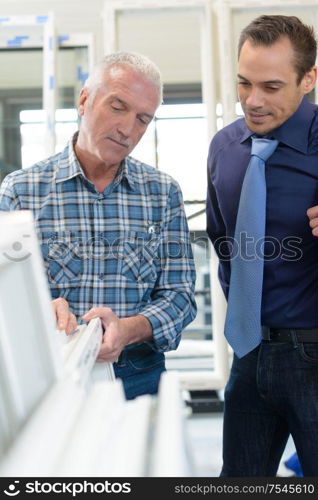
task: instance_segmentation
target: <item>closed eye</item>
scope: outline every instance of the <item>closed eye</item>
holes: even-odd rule
[[[276,91],[280,89],[280,87],[274,86],[266,86],[266,88],[265,86],[266,90],[272,91]]]
[[[139,121],[144,125],[148,125],[149,124],[151,120],[149,118],[139,117],[138,116]]]
[[[123,111],[124,109],[124,108],[112,105],[113,106],[111,106],[113,110],[118,111]]]

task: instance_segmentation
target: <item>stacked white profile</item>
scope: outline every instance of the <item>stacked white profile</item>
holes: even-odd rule
[[[73,378],[75,382],[86,384],[89,377],[94,367],[97,356],[101,345],[103,332],[99,317],[90,321],[88,325],[80,325],[73,334],[66,335],[64,331],[57,331],[56,334],[61,344],[61,350],[65,369]],[[102,363],[103,375],[104,380],[114,380],[115,377],[112,363]]]
[[[167,475],[167,466],[173,474],[189,475],[185,457],[180,388],[176,376],[170,373],[163,373],[159,398],[147,395],[141,396],[132,401],[126,401],[122,382],[115,378],[112,363],[95,363],[102,340],[102,326],[98,318],[80,326],[77,332],[69,336],[57,331],[41,254],[34,228],[31,212],[20,211],[0,214],[1,233],[0,240],[0,477],[101,476],[123,477]]]
[[[52,333],[55,328],[50,296],[44,272],[44,267],[30,212],[20,212],[0,213],[0,225],[1,229],[0,240],[0,460],[25,422],[48,392],[63,374],[63,365],[56,339]]]

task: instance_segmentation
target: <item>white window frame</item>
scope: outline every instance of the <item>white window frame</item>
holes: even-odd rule
[[[43,48],[43,108],[46,114],[45,125],[45,137],[46,157],[55,153],[55,145],[56,141],[55,128],[56,92],[57,88],[56,67],[57,52],[60,47],[78,47],[87,46],[88,52],[88,71],[90,72],[94,64],[95,42],[94,37],[92,33],[88,33],[66,34],[62,36],[57,36],[56,31],[54,13],[50,12],[46,15],[38,15],[12,16],[8,15],[0,17],[0,27],[2,28],[15,26],[20,28],[23,27],[43,27],[43,41],[38,37],[29,36],[24,39],[19,40],[14,47],[22,50],[29,47],[36,48]],[[8,48],[10,39],[0,41],[0,48]],[[77,77],[75,85],[77,91],[79,91],[82,85],[81,77]],[[79,61],[79,67],[81,67],[81,61]]]
[[[40,401],[44,394],[42,390],[48,390],[63,374],[62,360],[56,338],[51,334],[55,329],[55,322],[48,285],[45,276],[44,265],[34,227],[33,215],[30,211],[1,212],[0,219],[2,234],[0,244],[0,294],[3,298],[0,302],[0,397],[2,412],[0,416],[1,440],[8,445],[30,414],[30,407],[35,403]],[[42,388],[38,394],[31,380],[32,402],[24,392],[18,370],[14,347],[17,335],[26,335],[30,328],[36,337],[37,352],[33,355],[41,359],[42,372],[47,381],[47,386]],[[30,296],[30,304],[25,304],[26,287]],[[21,314],[25,325],[25,331],[21,331]],[[35,360],[29,359],[30,365]],[[31,303],[37,307],[29,307]],[[15,281],[18,275],[18,283]]]

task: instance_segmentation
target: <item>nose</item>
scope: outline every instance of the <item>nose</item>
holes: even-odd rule
[[[121,121],[118,123],[117,128],[118,132],[122,137],[126,139],[129,138],[132,133],[134,127],[135,121],[135,117],[131,114],[126,114],[126,115],[122,117]]]
[[[251,88],[250,88],[246,97],[245,102],[246,105],[253,108],[262,107],[264,103],[264,95],[261,89],[260,89],[253,87]]]

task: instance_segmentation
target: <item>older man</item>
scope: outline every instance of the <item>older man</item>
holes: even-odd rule
[[[97,316],[101,318],[105,331],[98,360],[114,362],[115,375],[123,379],[127,399],[146,393],[156,393],[161,372],[165,369],[163,352],[177,348],[183,328],[194,319],[196,311],[194,296],[195,270],[180,187],[171,177],[128,156],[144,134],[162,100],[162,85],[159,70],[148,58],[135,53],[116,53],[108,56],[96,67],[79,96],[78,112],[81,118],[80,128],[62,152],[27,169],[14,172],[3,181],[0,192],[0,210],[31,209],[34,214],[59,328],[71,332],[79,320],[87,321]]]

